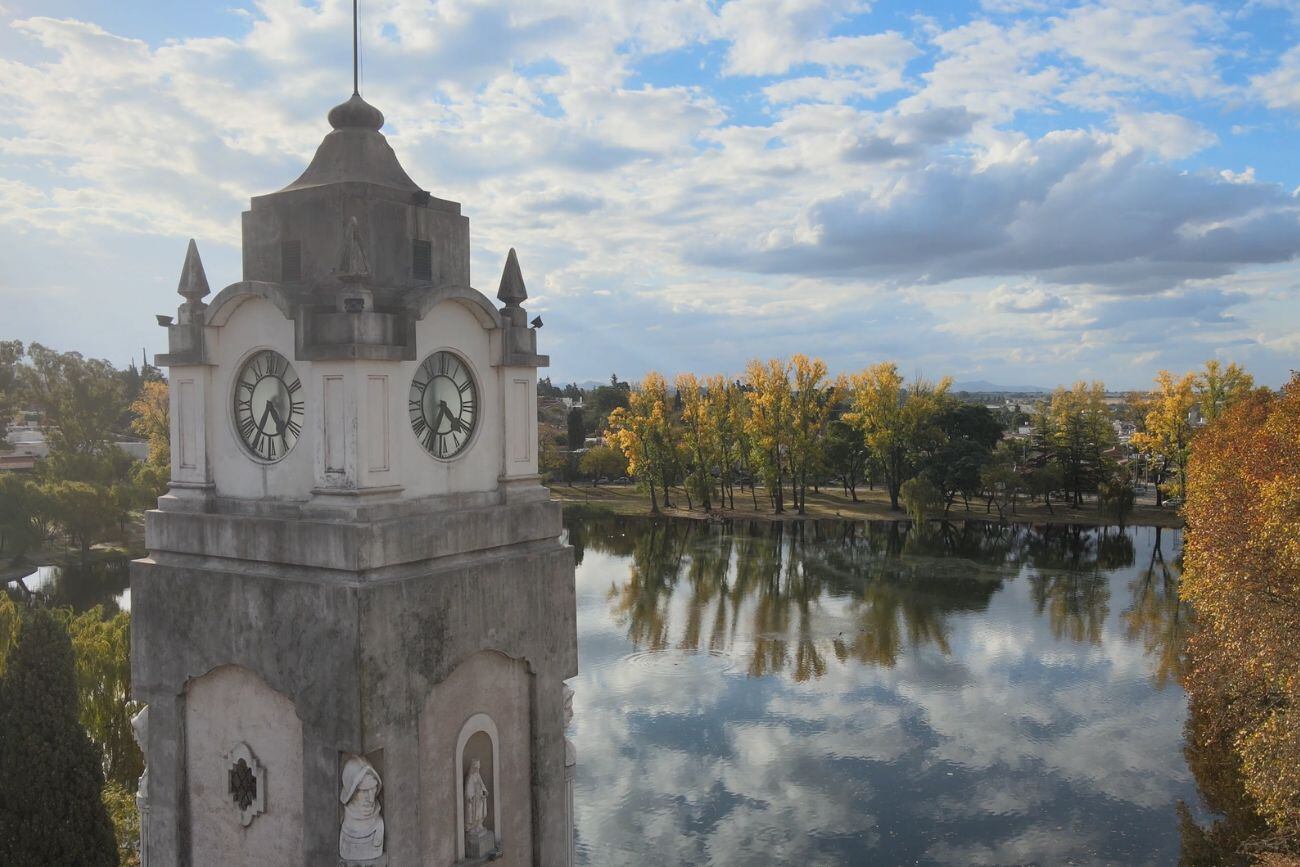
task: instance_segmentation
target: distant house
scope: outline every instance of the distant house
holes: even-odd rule
[[[37,415],[33,413],[24,413],[24,421],[8,430],[6,439],[13,450],[0,452],[0,471],[30,471],[35,468],[37,461],[48,457],[50,449]],[[119,440],[113,443],[137,461],[145,461],[148,456],[148,443],[141,440]]]

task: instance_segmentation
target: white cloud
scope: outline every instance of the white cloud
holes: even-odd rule
[[[1218,137],[1201,125],[1181,116],[1167,113],[1148,112],[1139,114],[1120,113],[1117,117],[1118,137],[1124,144],[1150,152],[1164,159],[1173,160],[1185,158],[1217,143]]]
[[[1131,88],[1143,88],[1203,97],[1222,92],[1225,88],[1214,68],[1220,52],[1210,39],[1226,29],[1221,13],[1209,5],[1178,0],[1105,0],[1083,4],[1071,10],[1054,24],[1050,38],[1062,49],[1102,73],[1111,75]]]
[[[1123,291],[1183,297],[1191,281],[1222,281],[1290,263],[1295,250],[1295,199],[1276,185],[1277,167],[1239,155],[1216,111],[1241,94],[1220,81],[1239,35],[1199,4],[997,2],[939,19],[905,19],[854,0],[684,0],[669,3],[376,0],[363,6],[363,91],[389,117],[385,132],[414,180],[438,195],[461,201],[473,221],[474,269],[481,283],[496,279],[506,248],[517,246],[561,377],[607,366],[602,353],[651,367],[663,351],[707,369],[737,369],[755,340],[777,352],[823,347],[842,368],[893,353],[938,372],[972,358],[1010,359],[1015,348],[1042,358],[1106,349],[1122,329],[1101,327],[1105,304],[1091,299]],[[108,275],[97,291],[79,290],[87,312],[114,303],[125,320],[143,323],[126,336],[70,325],[65,343],[117,358],[116,343],[156,342],[150,313],[169,304],[186,237],[197,236],[214,283],[238,278],[239,213],[249,198],[295,178],[325,132],[324,114],[350,86],[346,1],[267,0],[238,17],[227,34],[132,40],[90,21],[25,18],[9,26],[0,67],[0,244],[17,251],[0,275],[6,286],[56,285],[35,252],[77,237],[78,269]],[[1256,300],[1223,307],[1232,290],[1219,297],[1186,295],[1205,302],[1206,330],[1226,334],[1237,320],[1256,329],[1232,333],[1256,348],[1300,326],[1293,314],[1251,316]],[[1053,331],[1054,346],[987,334],[989,323],[1013,318],[1014,298],[988,295],[1001,283],[1067,300],[1065,305],[1028,314]],[[1295,50],[1253,81],[1249,92],[1268,107],[1293,107]],[[150,283],[105,257],[128,236],[149,250],[175,248],[173,257],[139,262]],[[18,331],[58,320],[38,299],[11,320]],[[1175,159],[1217,160],[1216,134],[1228,161],[1188,175],[1168,166]],[[1281,376],[1290,362],[1280,353],[1260,355]],[[1114,33],[1128,29],[1146,44],[1137,53]]]
[[[1271,108],[1293,110],[1300,110],[1300,46],[1296,46],[1285,52],[1273,69],[1266,73],[1252,77],[1250,84],[1253,92],[1265,105]]]

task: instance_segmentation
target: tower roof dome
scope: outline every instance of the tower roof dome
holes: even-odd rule
[[[402,191],[416,192],[421,189],[405,172],[384,135],[379,132],[384,122],[384,114],[355,92],[349,99],[331,109],[327,118],[334,130],[325,136],[310,164],[300,177],[280,192],[338,183],[355,182],[369,183]]]

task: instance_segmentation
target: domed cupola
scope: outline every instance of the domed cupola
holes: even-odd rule
[[[458,203],[433,197],[410,178],[383,133],[384,114],[354,90],[350,98],[331,109],[327,117],[331,126],[304,172],[289,185],[273,193],[254,197],[243,219],[244,281],[279,284],[282,291],[296,297],[295,305],[339,307],[342,293],[365,289],[367,310],[395,310],[405,293],[422,286],[469,285],[469,227]],[[360,259],[368,263],[364,274],[342,263]],[[362,255],[343,255],[348,251],[360,251]]]
[[[400,164],[386,137],[379,132],[385,122],[383,113],[354,92],[348,100],[332,108],[327,117],[333,131],[326,135],[310,164],[300,177],[280,192],[336,183],[356,182],[367,183],[408,192],[418,192],[419,188],[410,178]]]

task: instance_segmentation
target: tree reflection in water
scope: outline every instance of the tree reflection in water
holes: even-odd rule
[[[1149,562],[1137,578],[1129,585],[1132,595],[1130,605],[1122,614],[1128,640],[1141,640],[1148,656],[1153,659],[1153,681],[1159,689],[1179,678],[1184,669],[1186,639],[1193,623],[1191,608],[1178,595],[1178,577],[1181,573],[1181,551],[1172,563],[1166,561],[1163,550],[1161,528],[1155,528],[1155,539]]]
[[[751,677],[787,672],[798,682],[825,675],[829,658],[892,668],[904,647],[932,647],[949,654],[949,620],[953,615],[984,610],[1003,582],[1024,574],[1038,612],[1047,615],[1055,639],[1098,644],[1110,607],[1109,572],[1135,563],[1132,535],[1115,528],[1011,525],[984,522],[934,523],[918,528],[902,522],[857,523],[834,521],[706,523],[686,520],[579,516],[568,519],[569,538],[580,558],[586,548],[629,558],[626,581],[612,583],[608,592],[613,612],[638,650],[722,653],[742,661]],[[1189,614],[1177,598],[1177,568],[1165,560],[1158,537],[1150,565],[1132,586],[1133,598],[1123,617],[1131,640],[1140,638],[1157,663],[1152,677],[1160,687],[1177,674]]]

